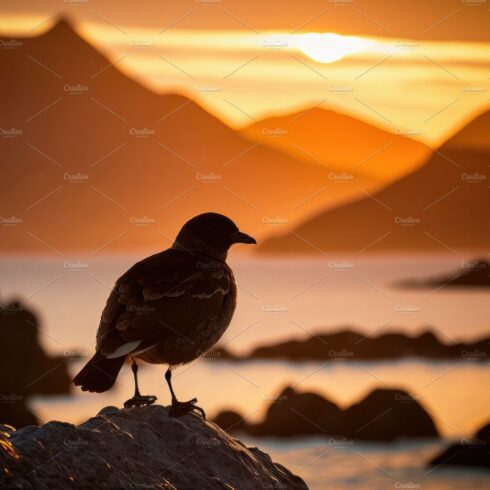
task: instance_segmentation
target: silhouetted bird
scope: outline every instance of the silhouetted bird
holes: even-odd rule
[[[137,263],[118,279],[107,301],[97,333],[96,353],[74,379],[74,383],[85,391],[104,392],[112,387],[126,358],[131,356],[135,383],[135,395],[125,403],[125,407],[151,404],[156,400],[156,396],[141,396],[138,386],[136,358],[150,363],[170,365],[165,374],[172,398],[171,415],[178,416],[196,409],[205,416],[204,411],[196,405],[196,399],[185,402],[178,401],[172,388],[171,379],[172,368],[192,361],[207,352],[221,337],[230,323],[236,306],[236,286],[232,271],[225,262],[229,248],[235,243],[256,244],[255,239],[239,230],[229,218],[216,213],[205,213],[192,218],[183,226],[171,248],[147,258]]]

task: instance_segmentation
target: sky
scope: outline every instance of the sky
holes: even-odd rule
[[[406,134],[431,144],[439,144],[473,117],[489,107],[490,53],[490,7],[485,0],[433,0],[429,2],[398,0],[394,2],[339,0],[295,2],[244,2],[220,0],[118,2],[85,0],[41,1],[5,0],[0,7],[0,33],[6,36],[40,35],[60,16],[70,19],[81,34],[106,54],[114,65],[150,88],[160,92],[177,91],[194,99],[233,127],[242,128],[264,117],[317,107],[349,113],[396,133]]]
[[[294,1],[274,0],[140,0],[136,2],[122,2],[118,0],[2,0],[0,10],[4,14],[38,14],[45,16],[62,11],[83,20],[89,20],[96,16],[118,25],[143,26],[160,30],[166,28],[224,30],[238,29],[259,32],[266,30],[280,30],[288,32],[327,31],[351,34],[434,40],[490,41],[488,2],[484,0],[313,0]]]

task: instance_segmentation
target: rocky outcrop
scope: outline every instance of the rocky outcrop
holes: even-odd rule
[[[70,392],[70,380],[67,368],[67,358],[47,355],[41,344],[39,337],[39,322],[35,314],[18,300],[0,306],[0,422],[18,427],[37,423],[37,418],[28,408],[27,397],[37,394],[48,395],[66,394]]]
[[[214,423],[228,432],[239,433],[247,433],[250,431],[250,427],[240,414],[232,410],[224,410],[219,413],[213,420]]]
[[[435,467],[455,466],[472,467],[481,467],[490,469],[490,423],[488,423],[477,432],[473,438],[465,439],[460,442],[449,447],[430,461],[429,465]]]
[[[345,426],[344,436],[351,439],[385,441],[389,441],[404,437],[415,438],[438,437],[438,432],[430,416],[414,396],[402,390],[390,389],[376,389],[359,402],[348,407],[344,412]]]
[[[293,437],[320,435],[331,437],[342,437],[351,440],[382,441],[391,441],[401,438],[416,438],[439,437],[438,432],[430,416],[414,396],[402,390],[394,389],[376,389],[359,402],[343,410],[332,402],[315,393],[300,393],[288,386],[270,403],[263,421],[256,424],[246,423],[237,412],[228,411],[218,414],[214,421],[224,429],[237,433],[244,433],[255,436]]]
[[[242,490],[285,489],[308,490],[304,481],[279,464],[272,462],[271,458],[257,448],[248,448],[212,423],[206,422],[197,414],[189,414],[179,418],[169,417],[167,407],[156,405],[129,409],[105,408],[96,416],[78,426],[61,422],[51,422],[39,427],[29,426],[14,432],[7,427],[0,429],[0,466],[4,469],[0,474],[0,487],[48,490],[71,488],[156,488],[170,490],[203,490],[237,488]]]
[[[397,282],[396,285],[405,288],[433,288],[437,287],[454,288],[454,287],[461,288],[486,288],[490,287],[490,263],[481,259],[473,259],[475,260],[461,262],[461,270],[448,274],[436,277],[421,280],[411,279]]]
[[[259,436],[276,436],[283,437],[315,435],[322,433],[333,435],[341,435],[343,431],[343,412],[334,403],[315,393],[299,393],[291,387],[286,387],[281,394],[270,403],[263,422],[254,426],[248,426],[248,433]]]
[[[390,332],[375,336],[366,335],[351,329],[343,329],[332,333],[318,332],[305,339],[285,341],[263,346],[258,346],[245,356],[236,356],[223,348],[217,348],[209,357],[214,360],[243,361],[261,359],[296,361],[350,361],[396,359],[407,357],[419,357],[429,359],[455,359],[481,361],[490,358],[490,338],[486,337],[473,342],[462,342],[444,343],[431,331],[425,331],[418,335],[411,336],[398,332]]]

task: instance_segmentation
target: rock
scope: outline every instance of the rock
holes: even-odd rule
[[[442,276],[421,280],[410,279],[398,282],[396,285],[404,288],[430,288],[441,287],[448,288],[457,287],[486,288],[490,287],[490,263],[482,259],[475,259],[470,261],[466,261],[461,264],[462,270]]]
[[[218,345],[206,353],[203,358],[210,360],[235,361],[239,359],[236,355],[223,346]]]
[[[213,420],[213,422],[227,432],[240,433],[245,433],[249,432],[249,428],[246,422],[239,413],[231,410],[224,410],[219,413]]]
[[[451,466],[464,466],[490,468],[490,422],[479,430],[473,439],[463,440],[459,443],[450,446],[440,454],[434,458],[429,463],[430,466],[438,467]]]
[[[482,441],[490,442],[490,422],[489,422],[480,429],[478,431],[476,434],[476,438]]]
[[[254,436],[297,437],[319,435],[374,441],[391,441],[399,438],[440,437],[430,416],[414,398],[403,390],[394,390],[376,389],[365,398],[343,411],[334,403],[315,393],[299,393],[291,387],[287,387],[270,404],[263,421],[256,424],[246,424],[238,412],[222,412],[213,420],[217,425],[234,433],[242,432]]]
[[[57,357],[48,355],[44,350],[39,339],[39,322],[35,314],[19,301],[14,301],[0,306],[0,423],[4,423],[18,427],[37,423],[37,418],[27,407],[27,397],[34,394],[51,395],[69,393],[71,383],[67,368],[67,361],[65,357]]]
[[[3,470],[0,474],[0,488],[50,489],[81,488],[158,488],[172,490],[200,490],[225,488],[256,489],[308,489],[304,481],[279,464],[273,463],[270,457],[256,448],[248,448],[210,422],[206,422],[197,414],[189,414],[179,418],[173,418],[168,415],[168,408],[157,405],[117,410],[108,406],[96,416],[78,426],[60,422],[50,422],[39,427],[28,426],[17,431],[4,427],[0,434],[0,464]]]
[[[10,394],[0,395],[0,423],[11,425],[17,427],[23,427],[27,425],[34,425],[38,424],[37,416],[29,410],[24,397],[12,393]]]
[[[276,436],[280,437],[303,436],[322,434],[338,435],[342,434],[343,418],[343,413],[335,404],[315,393],[299,393],[291,387],[287,387],[270,404],[263,422],[249,428],[249,434],[260,436]]]
[[[345,411],[345,436],[351,439],[378,441],[389,441],[404,437],[419,438],[440,436],[430,416],[415,398],[403,390],[389,389],[376,389],[358,403],[351,406]]]
[[[242,361],[260,359],[278,359],[290,361],[348,361],[394,359],[409,357],[419,357],[431,359],[451,359],[455,358],[482,361],[490,357],[490,338],[486,337],[470,343],[456,342],[448,344],[444,343],[431,331],[425,331],[415,336],[411,336],[400,332],[390,332],[375,336],[366,336],[349,328],[333,332],[317,332],[306,339],[298,340],[290,340],[269,345],[259,346],[246,356],[239,356],[221,352],[212,359],[232,361]]]
[[[413,438],[440,437],[430,416],[416,399],[403,390],[376,389],[359,402],[343,411],[330,401],[315,393],[299,393],[289,386],[276,398],[271,403],[262,422],[255,424],[245,424],[237,412],[222,412],[214,420],[217,424],[234,432],[244,432],[253,436],[297,437],[302,436],[322,435],[332,437],[341,437],[353,440],[390,441],[400,438]]]

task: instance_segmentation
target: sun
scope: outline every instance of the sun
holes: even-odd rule
[[[323,63],[332,63],[352,54],[363,51],[367,47],[367,42],[360,38],[352,36],[345,36],[333,33],[307,33],[299,36],[298,43],[298,48],[307,56],[316,61]]]

